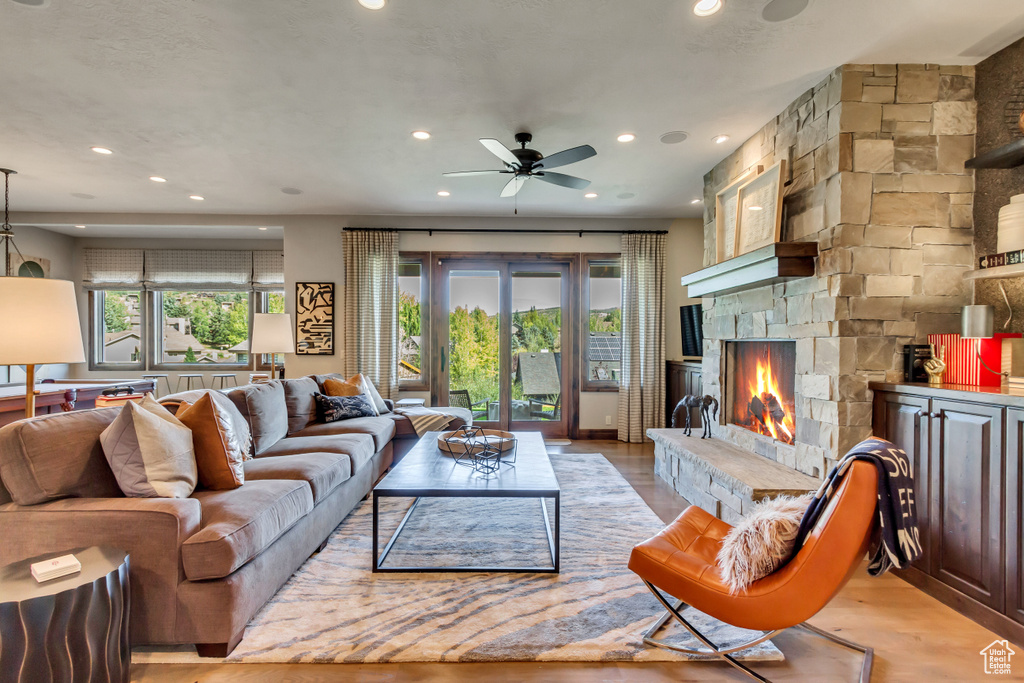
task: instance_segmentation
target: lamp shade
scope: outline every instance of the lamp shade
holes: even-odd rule
[[[290,315],[286,313],[278,314],[261,313],[263,314],[254,314],[253,329],[251,343],[251,353],[258,354],[293,353],[295,349],[294,339]]]
[[[961,320],[961,338],[982,338],[986,339],[994,337],[994,307],[989,305],[971,305],[962,307]]]
[[[86,361],[74,282],[61,280],[25,277],[0,277],[0,365],[27,365],[57,363],[78,363]]]

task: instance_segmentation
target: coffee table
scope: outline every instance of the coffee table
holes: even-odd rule
[[[513,432],[519,443],[514,465],[503,461],[499,471],[491,475],[480,474],[470,467],[456,463],[455,458],[441,452],[437,445],[438,432],[429,432],[423,436],[413,448],[375,487],[372,493],[373,572],[479,572],[558,573],[560,546],[560,490],[540,432]],[[490,497],[499,498],[537,498],[541,507],[552,566],[515,566],[511,567],[471,566],[387,566],[383,566],[386,558],[422,499],[433,497],[464,498]],[[379,553],[379,500],[386,497],[416,498],[383,550]],[[547,507],[547,499],[554,500],[553,530]]]

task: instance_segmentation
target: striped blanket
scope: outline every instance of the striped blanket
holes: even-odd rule
[[[468,425],[472,425],[472,413],[464,408],[454,407],[447,407],[435,409],[417,406],[415,407],[395,407],[394,412],[409,419],[417,435],[421,436],[431,431],[441,431],[454,421],[459,420]]]

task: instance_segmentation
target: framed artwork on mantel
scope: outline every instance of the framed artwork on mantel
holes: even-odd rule
[[[740,254],[736,250],[738,191],[744,184],[750,182],[751,173],[755,175],[762,173],[763,167],[759,165],[744,173],[722,190],[716,196],[716,238],[717,264]]]
[[[736,256],[779,242],[781,237],[783,202],[783,179],[786,173],[787,161],[783,159],[757,177],[744,184],[737,191],[737,221],[735,247]]]

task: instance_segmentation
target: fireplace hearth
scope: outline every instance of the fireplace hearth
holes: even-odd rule
[[[796,436],[795,417],[796,409],[795,390],[796,344],[792,341],[774,341],[752,340],[748,341],[730,341],[726,343],[726,364],[727,386],[725,400],[725,422],[786,444],[794,445]]]

